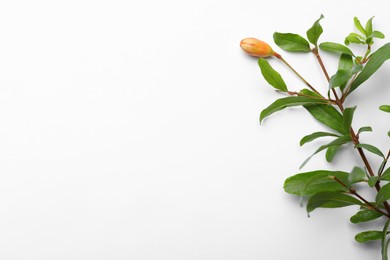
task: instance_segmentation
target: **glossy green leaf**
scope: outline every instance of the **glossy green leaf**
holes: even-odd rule
[[[386,112],[390,113],[390,105],[383,105],[379,107],[379,109],[385,112]]]
[[[384,158],[384,154],[376,147],[372,145],[368,144],[363,144],[361,143],[354,146],[357,148],[362,148],[381,157]]]
[[[324,42],[319,45],[319,46],[321,50],[330,52],[339,53],[344,53],[349,55],[354,56],[353,52],[347,47],[343,45],[338,43],[328,42]]]
[[[371,36],[372,32],[373,32],[372,21],[374,17],[370,18],[367,22],[365,27],[366,35],[367,37]]]
[[[371,132],[372,130],[373,129],[369,126],[364,126],[366,127],[361,127],[358,131],[358,135],[362,133],[363,132]]]
[[[343,119],[341,114],[331,105],[315,104],[317,105],[306,105],[304,106],[313,117],[320,122],[325,125],[335,130],[340,133],[345,134],[349,132],[346,132],[343,126]]]
[[[380,180],[390,181],[390,167],[386,169],[382,174],[380,178]]]
[[[350,79],[352,75],[351,71],[343,70],[338,70],[335,75],[333,75],[330,79],[329,84],[331,88],[338,87],[339,87],[345,84]]]
[[[308,30],[306,34],[308,39],[312,44],[317,45],[318,40],[323,31],[323,29],[320,24],[320,20],[324,18],[325,17],[321,14],[320,18],[314,22],[313,26]]]
[[[378,205],[390,199],[390,183],[385,184],[387,185],[382,186],[378,193],[377,192],[376,200],[376,204],[378,204]]]
[[[320,96],[319,94],[312,91],[308,89],[302,89],[299,93],[304,95],[313,97],[317,98],[321,98],[321,94]]]
[[[368,185],[371,187],[374,187],[377,182],[378,182],[379,178],[378,176],[373,176],[369,177],[368,181]]]
[[[336,145],[338,146],[332,146],[327,148],[325,157],[326,157],[327,162],[332,162],[334,158],[334,157],[340,149],[341,147],[341,145]]]
[[[364,232],[359,233],[355,236],[355,240],[360,243],[364,243],[370,241],[377,240],[381,240],[383,232],[381,231],[366,231]]]
[[[354,17],[354,23],[355,27],[363,34],[366,35],[366,31],[363,27],[361,23],[357,17]]]
[[[385,38],[385,36],[382,32],[378,31],[373,31],[372,36],[376,38],[383,39]]]
[[[386,60],[390,59],[390,43],[387,43],[380,48],[375,52],[372,54],[369,60],[363,69],[358,75],[354,81],[352,82],[350,91],[348,92],[350,93],[353,91],[364,82],[374,73],[375,73],[379,68]]]
[[[348,54],[342,53],[339,60],[338,70],[341,70],[352,71],[353,65],[353,63],[352,56]]]
[[[343,79],[344,83],[340,84],[339,86],[341,90],[344,90],[350,78],[352,77],[353,73],[353,61],[352,56],[348,55],[349,54],[342,53],[340,56],[338,70],[336,74],[346,74],[342,77],[346,77],[346,79]],[[335,84],[334,83],[330,83],[331,87],[335,87],[331,84]]]
[[[333,146],[340,146],[344,144],[348,143],[351,141],[351,137],[349,135],[345,135],[337,138],[333,141],[325,145],[320,146],[313,154],[304,161],[300,167],[300,169],[303,168],[306,163],[316,154],[322,151],[323,150]]]
[[[366,175],[365,171],[362,169],[358,167],[354,167],[350,174],[348,176],[348,182],[351,184],[357,183],[363,181],[365,179]]]
[[[275,32],[273,36],[275,44],[279,46],[282,49],[286,51],[295,52],[310,52],[311,50],[309,42],[301,36],[297,34],[287,33],[281,33]]]
[[[347,45],[351,44],[349,43],[366,44],[365,39],[365,38],[360,35],[359,35],[355,33],[350,33],[345,39],[344,43]]]
[[[346,108],[343,113],[343,126],[346,132],[350,130],[353,119],[354,111],[355,113],[356,106],[351,108]]]
[[[300,146],[304,145],[304,144],[312,141],[320,137],[330,136],[337,137],[339,136],[337,135],[332,133],[324,132],[316,132],[311,134],[310,134],[303,137],[300,141]]]
[[[330,191],[345,191],[346,189],[341,185],[329,176],[334,176],[344,182],[347,182],[348,174],[349,173],[338,171],[317,170],[319,171],[315,171],[302,173],[297,174],[286,179],[284,185],[284,189],[287,193],[302,196],[308,196],[319,192]]]
[[[366,222],[377,219],[378,218],[382,216],[383,215],[377,212],[377,211],[365,209],[363,209],[359,211],[354,215],[350,218],[350,221],[355,224]]]
[[[275,101],[269,106],[262,111],[260,115],[260,123],[265,118],[276,112],[288,107],[305,105],[316,104],[323,104],[327,102],[325,101],[317,98],[303,97],[297,96],[299,97],[292,96],[294,97],[288,97],[279,99]]]
[[[259,58],[258,63],[261,70],[261,72],[265,80],[272,86],[277,89],[281,91],[286,92],[288,91],[287,87],[284,81],[279,73],[273,69],[266,59],[262,58]]]
[[[337,192],[322,192],[314,194],[312,197],[309,198],[306,208],[308,213],[309,212],[310,212],[317,208],[336,208],[349,206],[354,205],[362,205],[362,203],[357,199],[349,195]]]

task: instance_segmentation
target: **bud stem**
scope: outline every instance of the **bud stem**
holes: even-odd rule
[[[280,60],[290,69],[313,91],[321,96],[322,96],[316,89],[301,76],[287,61],[280,55],[276,53],[273,55]]]

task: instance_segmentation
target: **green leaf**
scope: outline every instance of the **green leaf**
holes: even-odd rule
[[[324,42],[319,45],[319,46],[321,50],[330,52],[339,53],[344,53],[353,56],[355,56],[351,50],[347,47],[341,44],[330,42]]]
[[[390,199],[390,183],[385,184],[387,185],[382,186],[380,190],[378,192],[376,198],[376,204],[378,204],[378,205]]]
[[[267,60],[263,58],[259,58],[258,63],[261,70],[261,72],[264,78],[269,84],[275,88],[284,92],[287,92],[288,90],[286,85],[280,74],[271,67]]]
[[[332,162],[334,157],[339,150],[340,150],[341,146],[342,145],[337,145],[339,146],[334,146],[328,147],[326,151],[326,156],[325,154],[327,162]]]
[[[378,240],[382,239],[383,232],[381,231],[366,231],[364,232],[359,233],[355,236],[355,240],[360,243],[363,243],[374,240]]]
[[[370,37],[373,31],[372,25],[372,21],[374,17],[371,18],[367,21],[365,30],[366,32],[366,36],[369,37]]]
[[[360,143],[355,145],[355,148],[362,148],[381,157],[384,158],[384,154],[376,147],[372,145],[368,144],[364,144]]]
[[[339,137],[333,141],[325,145],[320,146],[313,154],[304,161],[300,167],[300,169],[316,154],[323,150],[333,146],[340,146],[347,143],[351,141],[351,137],[349,135],[345,135]]]
[[[351,71],[343,70],[338,70],[335,75],[333,75],[330,79],[329,84],[331,88],[338,87],[343,85],[350,79],[352,75]]]
[[[307,212],[310,212],[317,208],[336,208],[354,205],[363,205],[360,201],[353,197],[348,195],[337,192],[319,192],[310,197],[306,206]]]
[[[349,43],[366,44],[365,39],[365,38],[360,35],[359,35],[355,33],[350,33],[345,39],[344,43],[347,45],[351,44]]]
[[[385,36],[382,32],[378,31],[373,31],[372,36],[375,38],[384,39],[385,37]]]
[[[338,137],[338,135],[332,133],[324,132],[317,132],[310,134],[303,137],[300,141],[300,146],[304,145],[304,144],[312,141],[320,137],[331,136]]]
[[[325,125],[339,132],[340,133],[345,134],[349,132],[346,132],[343,126],[343,118],[341,114],[331,105],[317,104],[313,105],[306,105],[304,106],[313,117],[320,122]]]
[[[383,105],[379,107],[379,109],[385,112],[386,112],[390,113],[390,105]]]
[[[320,18],[314,22],[313,26],[307,31],[307,37],[310,42],[316,46],[319,38],[323,31],[323,30],[320,24],[320,20],[324,18],[325,17],[321,14]]]
[[[380,178],[380,180],[390,181],[390,168],[387,168],[382,174]]]
[[[364,126],[366,127],[361,127],[358,131],[358,135],[362,133],[363,132],[371,132],[372,130],[373,129],[369,126]]]
[[[365,209],[363,209],[359,211],[354,215],[350,218],[350,221],[355,224],[366,222],[376,219],[382,216],[383,215],[377,212],[377,211]]]
[[[260,122],[262,122],[262,120],[270,115],[287,107],[288,107],[313,104],[323,104],[327,102],[321,99],[316,98],[304,97],[297,97],[293,96],[295,97],[288,97],[279,99],[274,102],[269,106],[262,111],[260,115]]]
[[[352,56],[348,54],[342,53],[339,60],[338,70],[341,70],[352,71],[353,63]]]
[[[358,167],[354,167],[350,174],[348,176],[348,181],[351,185],[352,184],[363,181],[365,179],[366,175],[366,174],[364,170]]]
[[[314,171],[301,173],[297,174],[286,179],[284,183],[284,189],[286,193],[302,196],[307,196],[312,195],[319,192],[330,191],[346,191],[346,188],[345,188],[329,176],[334,176],[344,182],[347,182],[348,174],[349,173],[338,171],[317,170],[319,171]]]
[[[275,32],[273,36],[274,40],[275,43],[282,49],[286,51],[295,52],[310,52],[311,50],[309,42],[301,36],[297,34],[287,33],[281,33]]]
[[[377,182],[378,182],[379,178],[378,176],[373,176],[369,177],[368,181],[368,185],[371,187],[374,187]]]
[[[356,106],[351,108],[346,108],[343,113],[343,125],[346,132],[350,132],[349,131],[351,127],[352,122],[354,113],[356,108]]]
[[[382,64],[387,60],[390,59],[390,43],[387,43],[380,48],[375,52],[372,54],[369,60],[363,69],[353,82],[352,82],[350,91],[348,92],[350,93],[353,91],[364,82],[373,74],[377,71]]]
[[[361,64],[357,64],[352,70],[352,74],[355,74],[359,72],[363,69],[363,65]]]
[[[365,35],[367,34],[365,29],[364,29],[362,25],[357,17],[354,17],[354,24],[355,26],[361,33]]]
[[[343,91],[347,85],[348,82],[351,77],[352,77],[353,73],[352,71],[353,67],[353,61],[352,56],[348,55],[349,54],[342,53],[340,57],[339,62],[338,70],[336,74],[345,74],[345,76],[343,76],[348,78],[342,80],[345,82],[339,85],[341,90]],[[346,71],[344,72],[338,72],[340,71]]]

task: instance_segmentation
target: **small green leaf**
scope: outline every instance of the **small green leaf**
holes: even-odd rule
[[[266,59],[262,58],[259,58],[258,63],[261,70],[261,72],[264,78],[269,84],[275,88],[284,92],[288,91],[287,87],[284,81],[279,73],[273,69]]]
[[[349,45],[351,43],[362,44],[366,44],[365,39],[365,38],[360,35],[359,35],[355,33],[350,33],[345,39],[344,43],[347,45]]]
[[[376,198],[376,204],[378,204],[378,205],[390,199],[390,183],[385,184],[387,185],[382,186],[380,190],[378,192]]]
[[[293,96],[295,97],[288,97],[279,99],[274,102],[269,106],[262,111],[260,115],[260,122],[262,122],[262,120],[270,115],[287,107],[306,105],[313,104],[323,104],[328,102],[318,98],[302,97],[297,97]]]
[[[331,88],[342,86],[344,84],[350,79],[352,75],[351,71],[343,70],[338,70],[335,75],[333,75],[330,79],[329,84]]]
[[[377,212],[377,211],[365,209],[363,209],[359,211],[354,215],[350,218],[350,221],[355,224],[366,222],[376,219],[382,216],[383,215]]]
[[[350,93],[353,91],[364,82],[374,73],[378,70],[381,65],[387,60],[390,59],[390,43],[387,43],[380,48],[375,52],[372,54],[369,60],[363,69],[353,82],[352,82],[350,91],[348,92]]]
[[[345,134],[349,132],[346,132],[343,126],[343,118],[341,114],[331,105],[316,104],[314,105],[306,105],[304,106],[313,117],[320,122],[325,125],[339,132],[340,133]]]
[[[352,74],[355,74],[359,72],[363,69],[363,65],[361,64],[357,64],[352,70]]]
[[[284,183],[284,189],[286,193],[302,196],[307,196],[312,195],[319,192],[330,191],[346,191],[346,189],[341,185],[329,176],[334,176],[344,182],[347,182],[348,174],[349,173],[338,171],[317,170],[319,171],[314,171],[301,173],[297,174],[286,179]]]
[[[384,39],[385,37],[385,36],[382,32],[378,31],[373,31],[372,36],[375,38]]]
[[[352,70],[354,62],[353,64],[353,61],[352,56],[348,55],[349,54],[342,53],[340,57],[339,62],[338,70],[336,74],[342,73],[338,71],[346,71],[348,76],[348,77],[343,84],[340,85],[340,89],[343,91],[347,85],[347,84],[349,80],[352,76],[353,74]],[[332,87],[332,84],[331,85]]]
[[[390,113],[390,105],[383,105],[379,107],[379,109],[385,112],[386,112]]]
[[[371,18],[367,21],[365,31],[366,31],[366,35],[367,37],[371,36],[371,35],[373,31],[372,25],[372,21],[374,17]]]
[[[330,136],[337,137],[339,136],[337,135],[332,133],[324,132],[316,132],[311,134],[310,134],[303,137],[300,141],[300,146],[304,145],[304,144],[312,141],[320,137]]]
[[[348,181],[351,185],[352,184],[363,181],[365,179],[366,175],[366,174],[364,170],[358,167],[354,167],[350,174],[348,176]]]
[[[287,33],[281,33],[275,32],[273,36],[275,44],[279,46],[282,49],[286,51],[295,52],[310,52],[311,50],[309,42],[301,36],[297,34]]]
[[[325,17],[321,14],[320,18],[314,22],[313,26],[307,31],[307,37],[310,42],[316,46],[319,38],[323,31],[323,30],[320,24],[320,20],[324,18]]]
[[[379,178],[378,176],[373,176],[369,177],[368,181],[368,185],[371,187],[374,187],[377,182],[378,182]]]
[[[358,131],[358,135],[362,133],[363,132],[371,132],[372,130],[373,129],[369,126],[364,126],[366,127],[361,127]]]
[[[387,168],[382,174],[380,178],[380,180],[390,181],[390,168]]]
[[[340,146],[347,143],[351,141],[351,137],[349,135],[345,135],[337,138],[333,141],[325,145],[323,145],[316,150],[313,154],[304,161],[300,167],[300,169],[303,168],[306,163],[316,154],[322,151],[323,150],[333,146]]]
[[[343,125],[346,132],[349,132],[353,120],[353,116],[356,108],[356,106],[351,108],[346,108],[343,113]]]
[[[357,17],[354,17],[354,24],[355,26],[361,33],[365,35],[367,34],[365,29],[364,29],[362,25]]]
[[[338,70],[341,70],[352,71],[353,63],[352,56],[348,54],[342,53],[339,60]]]
[[[310,212],[317,208],[335,208],[348,206],[355,205],[363,205],[360,201],[353,197],[348,195],[337,192],[319,192],[310,197],[306,206],[307,212]]]
[[[376,147],[372,145],[368,144],[364,144],[360,143],[355,145],[355,148],[362,148],[381,157],[384,158],[384,154]]]
[[[321,50],[330,52],[339,53],[344,53],[353,56],[355,56],[351,50],[347,47],[341,44],[330,42],[324,42],[319,45],[319,46]]]
[[[325,157],[326,157],[327,162],[332,162],[334,157],[339,150],[340,150],[341,146],[342,145],[338,145],[336,146],[332,146],[327,148]]]
[[[364,232],[359,233],[355,236],[355,240],[360,243],[363,243],[374,240],[378,240],[382,239],[383,232],[381,231],[366,231]]]

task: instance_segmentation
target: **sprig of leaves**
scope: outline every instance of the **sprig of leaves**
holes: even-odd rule
[[[373,29],[373,16],[363,26],[359,19],[355,17],[354,22],[357,32],[352,32],[345,38],[344,43],[328,42],[319,42],[323,29],[320,23],[325,16],[321,15],[306,32],[306,37],[295,33],[289,33],[275,32],[273,36],[275,44],[285,51],[293,53],[312,53],[316,55],[318,62],[328,81],[327,95],[323,95],[311,85],[286,62],[280,54],[274,55],[286,65],[306,84],[306,88],[296,91],[291,91],[282,77],[270,64],[266,59],[260,58],[258,62],[263,77],[269,84],[279,92],[289,95],[278,99],[261,111],[260,122],[275,113],[289,107],[304,107],[312,117],[325,127],[326,131],[318,131],[304,136],[300,141],[301,146],[310,142],[331,138],[329,142],[320,145],[310,157],[303,163],[301,167],[305,165],[311,157],[320,152],[326,150],[325,158],[329,163],[333,160],[342,146],[348,144],[357,150],[362,159],[363,167],[356,166],[350,172],[323,170],[318,170],[300,173],[287,178],[284,184],[284,190],[288,193],[295,195],[308,197],[306,208],[308,213],[318,208],[336,208],[350,206],[359,206],[358,210],[350,219],[351,223],[358,224],[387,218],[383,230],[371,230],[360,232],[355,236],[355,240],[360,243],[376,240],[381,240],[383,260],[387,259],[387,250],[390,240],[387,235],[390,221],[390,207],[387,202],[390,198],[390,168],[385,168],[390,155],[390,149],[386,156],[378,147],[372,144],[359,142],[360,133],[372,132],[371,126],[363,126],[356,132],[353,127],[353,119],[357,107],[344,107],[344,102],[348,96],[371,77],[390,57],[390,43],[385,44],[371,54],[374,39],[385,39],[384,33]],[[339,56],[336,74],[329,76],[320,56],[319,50]],[[367,201],[357,190],[356,183],[366,183],[368,187],[376,193],[374,202]],[[382,162],[376,173],[365,155],[366,151],[381,158]],[[367,46],[366,52],[360,55],[348,46],[353,43]],[[390,105],[382,105],[378,108],[383,112],[390,113]]]

